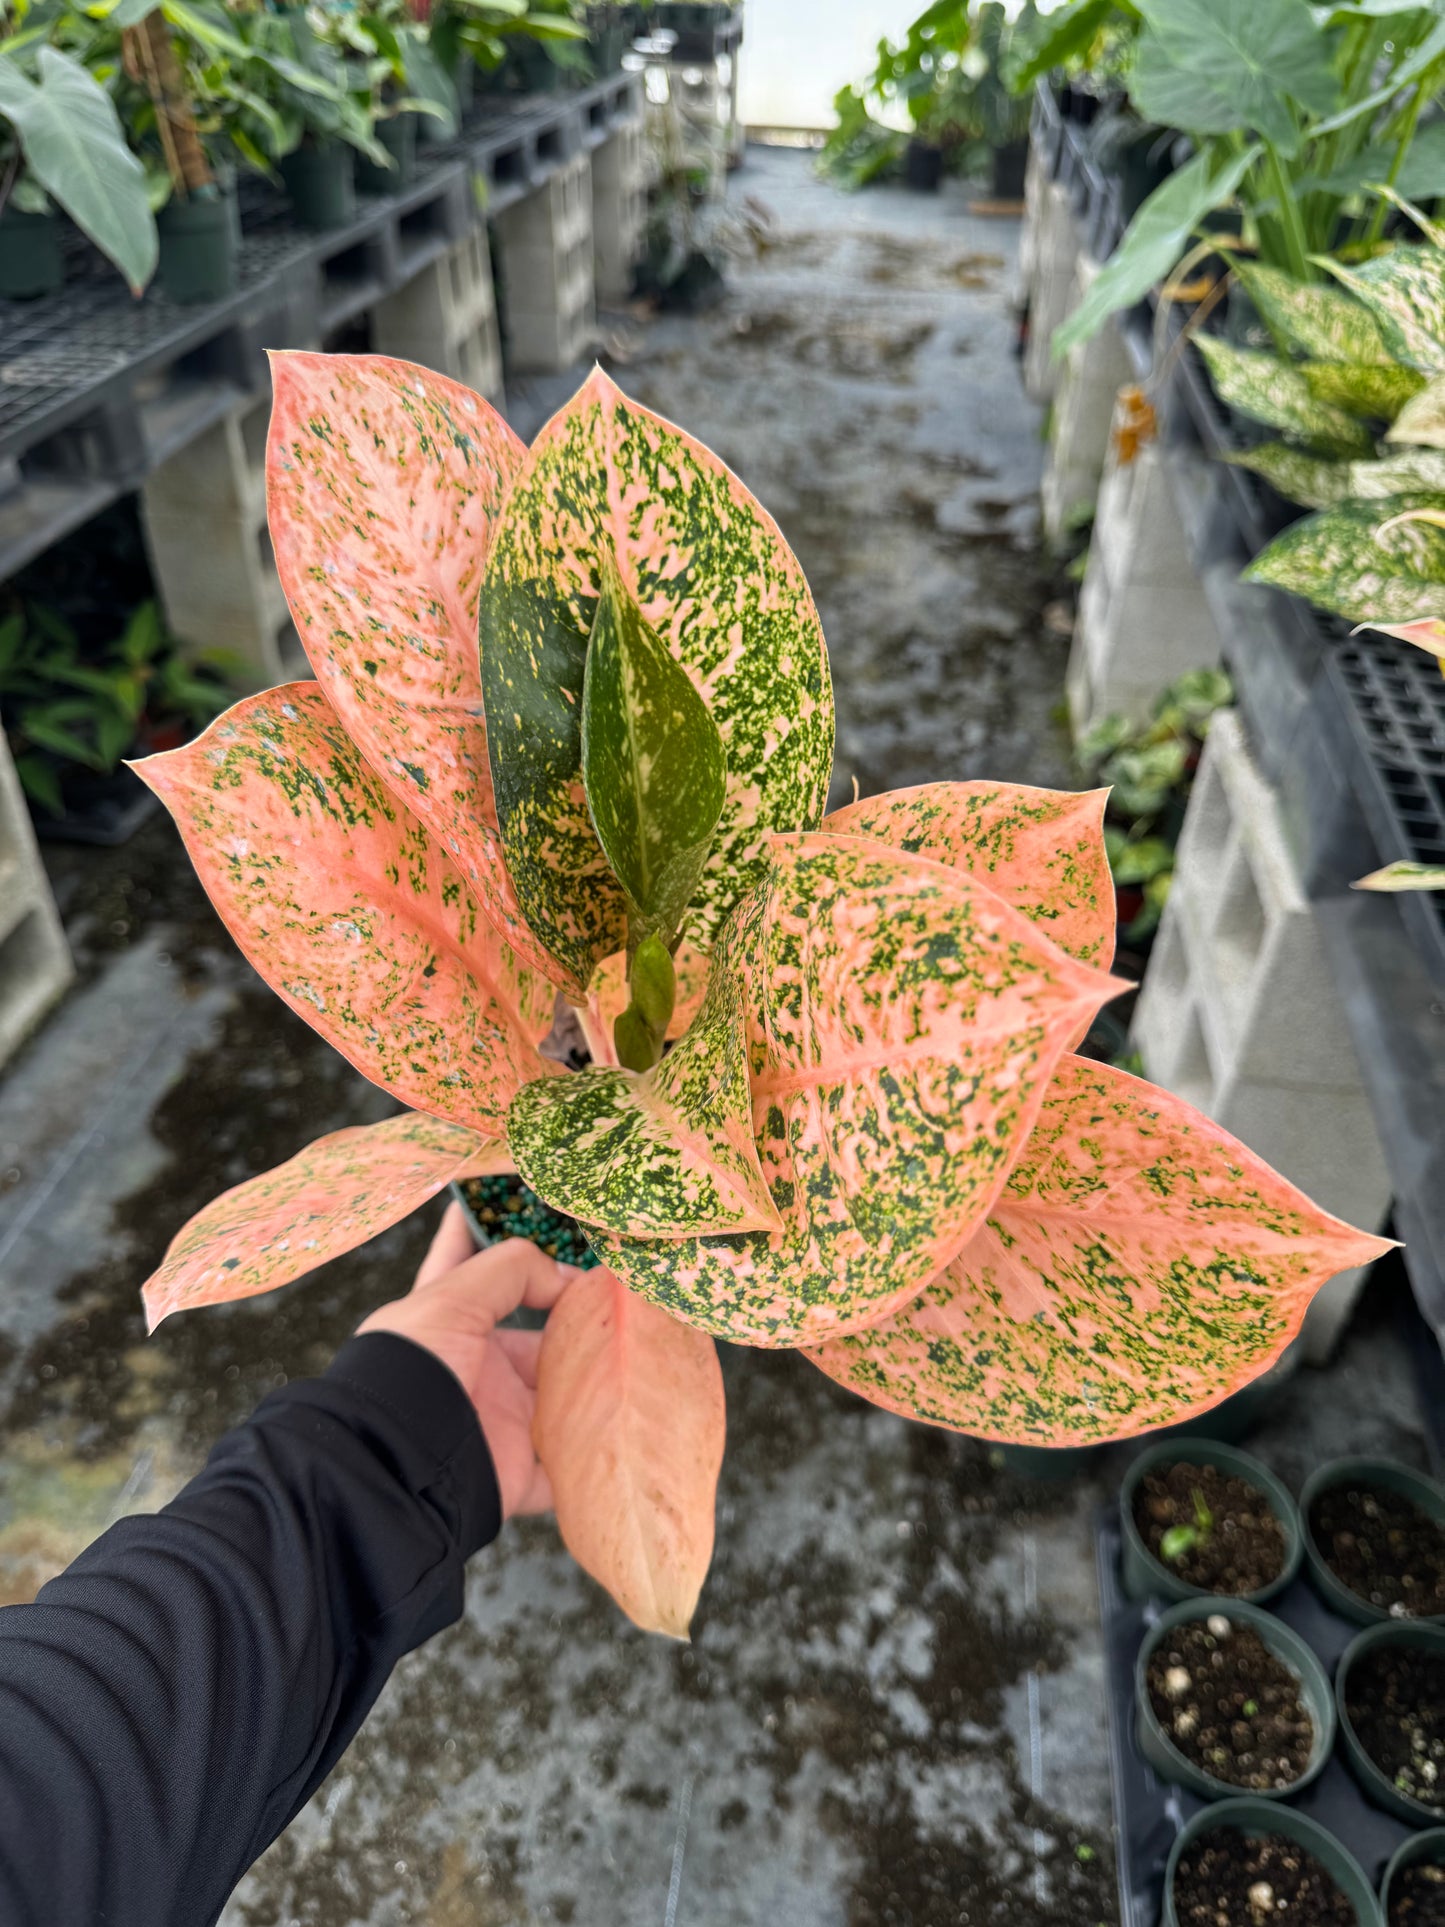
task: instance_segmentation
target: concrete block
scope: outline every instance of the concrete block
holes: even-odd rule
[[[592,220],[595,288],[598,300],[617,302],[625,301],[632,292],[634,270],[642,256],[647,218],[649,175],[648,148],[641,116],[617,129],[592,155]]]
[[[372,316],[372,336],[377,351],[431,368],[461,382],[499,404],[503,393],[501,353],[494,283],[486,230],[479,227],[393,294],[379,302]]]
[[[590,157],[581,154],[532,194],[501,213],[495,226],[501,255],[509,362],[520,372],[563,372],[588,351],[595,331],[595,291]]]
[[[169,624],[179,638],[197,649],[222,649],[237,657],[251,679],[270,684],[283,678],[282,639],[289,617],[264,519],[197,512],[180,518],[151,510],[149,482],[142,491],[144,528],[153,571]]]
[[[0,1065],[10,1058],[72,982],[75,972],[69,949],[40,857],[20,783],[4,735],[0,731]]]
[[[1077,268],[1080,246],[1077,222],[1067,189],[1050,180],[1042,188],[1033,244],[1033,276],[1030,290],[1028,338],[1023,367],[1024,386],[1032,399],[1041,403],[1052,399],[1057,389],[1058,368],[1052,357],[1052,335],[1076,306]]]
[[[1115,321],[1109,320],[1090,341],[1071,348],[1058,373],[1048,454],[1042,484],[1043,522],[1046,536],[1055,543],[1064,535],[1074,512],[1095,502],[1106,464],[1118,390],[1134,379],[1133,367]],[[1076,267],[1073,306],[1078,307],[1100,271],[1100,264],[1081,252]]]
[[[1294,871],[1277,796],[1253,763],[1236,711],[1215,717],[1180,840],[1173,887],[1136,1010],[1132,1035],[1148,1076],[1193,1104],[1245,1143],[1325,1209],[1367,1230],[1378,1229],[1388,1211],[1392,1187],[1349,1030],[1311,907]],[[1351,1274],[1335,1281],[1305,1324],[1305,1354],[1314,1363],[1327,1356],[1352,1307],[1364,1274]]]

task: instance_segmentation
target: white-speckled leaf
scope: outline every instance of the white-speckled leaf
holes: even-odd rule
[[[1299,369],[1272,354],[1236,348],[1220,338],[1201,333],[1193,337],[1207,364],[1216,390],[1224,402],[1321,454],[1362,455],[1373,451],[1374,441],[1367,428],[1343,409],[1317,399]]]
[[[1423,243],[1401,245],[1358,266],[1349,266],[1329,256],[1319,261],[1370,310],[1376,319],[1386,345],[1398,359],[1430,376],[1445,372],[1445,250]]]
[[[751,1344],[783,1348],[858,1328],[907,1300],[954,1252],[987,1213],[1032,1123],[1054,1064],[1084,1020],[1121,987],[1049,942],[1036,925],[972,876],[869,839],[823,832],[770,838],[765,882],[737,909],[715,957],[707,1004],[735,994],[746,1016],[754,1135],[782,1230],[666,1243],[596,1233],[593,1245],[630,1287],[701,1328]]]
[[[1352,475],[1361,464],[1314,455],[1282,441],[1261,444],[1251,448],[1226,453],[1223,459],[1259,474],[1288,500],[1310,508],[1324,508],[1347,499],[1353,494]]]
[[[1402,448],[1395,447],[1378,460],[1350,463],[1351,495],[1375,503],[1397,496],[1418,496],[1421,492],[1445,497],[1445,450],[1426,447]]]
[[[1114,1068],[1070,1057],[1061,1064],[1031,1137],[988,1221],[942,1273],[893,1318],[811,1354],[826,1373],[888,1410],[995,1440],[1056,1446],[1128,1437],[1205,1412],[1268,1368],[1296,1335],[1313,1294],[1336,1272],[1372,1261],[1390,1246],[1325,1214],[1235,1139],[1178,1098]]]
[[[1391,497],[1380,501],[1353,500],[1303,519],[1283,532],[1248,566],[1243,579],[1285,589],[1355,622],[1404,623],[1425,616],[1445,616],[1445,533],[1428,525],[1408,524],[1381,533],[1382,527],[1392,516],[1419,505],[1418,498]]]
[[[605,557],[611,555],[644,618],[692,679],[718,726],[728,758],[727,792],[714,846],[685,933],[706,949],[732,904],[762,873],[762,834],[820,822],[832,764],[833,704],[821,628],[801,570],[770,516],[716,457],[680,430],[627,399],[599,370],[540,434],[509,497],[495,534],[481,603],[482,675],[495,794],[508,862],[529,925],[582,992],[596,964],[624,945],[625,906],[588,819],[580,772],[580,712],[585,652]]]
[[[1424,385],[1425,378],[1417,371],[1398,364],[1380,365],[1371,363],[1303,362],[1299,369],[1311,393],[1319,400],[1339,407],[1365,420],[1391,422]]]
[[[1389,441],[1425,445],[1437,450],[1445,450],[1445,376],[1440,376],[1427,383],[1401,410],[1387,436]]]
[[[1325,282],[1300,283],[1277,269],[1236,256],[1233,266],[1263,318],[1285,336],[1306,356],[1314,360],[1343,363],[1391,365],[1393,358],[1370,311],[1357,300]]]

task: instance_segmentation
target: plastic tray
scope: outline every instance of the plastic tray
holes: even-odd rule
[[[1121,1927],[1160,1927],[1165,1867],[1175,1838],[1186,1822],[1209,1803],[1173,1784],[1161,1781],[1139,1752],[1135,1738],[1134,1671],[1140,1640],[1166,1607],[1163,1601],[1131,1602],[1123,1593],[1120,1572],[1121,1533],[1115,1511],[1101,1511],[1095,1536],[1105,1656],[1111,1774],[1115,1809]],[[1309,1816],[1341,1840],[1376,1887],[1394,1849],[1418,1830],[1370,1805],[1350,1773],[1338,1747],[1318,1779],[1288,1805]],[[1302,1576],[1268,1607],[1312,1646],[1331,1677],[1340,1654],[1361,1629],[1331,1611]]]

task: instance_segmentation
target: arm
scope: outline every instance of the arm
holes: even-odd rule
[[[25,1927],[210,1927],[244,1869],[286,1825],[342,1754],[401,1656],[461,1614],[465,1558],[495,1536],[505,1515],[546,1505],[549,1495],[529,1442],[538,1334],[496,1331],[496,1321],[522,1302],[549,1306],[570,1274],[525,1244],[499,1247],[457,1265],[470,1242],[459,1214],[449,1213],[412,1295],[371,1318],[321,1379],[287,1385],[216,1446],[204,1471],[159,1515],[121,1520],[27,1606],[0,1610],[0,1921]]]

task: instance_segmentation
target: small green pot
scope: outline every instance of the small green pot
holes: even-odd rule
[[[1177,1835],[1167,1863],[1162,1927],[1181,1927],[1175,1904],[1175,1884],[1180,1860],[1203,1834],[1228,1826],[1252,1839],[1275,1833],[1299,1844],[1324,1866],[1354,1908],[1358,1927],[1383,1927],[1381,1911],[1362,1868],[1340,1842],[1314,1821],[1292,1809],[1252,1795],[1232,1798],[1198,1812]]]
[[[181,304],[220,300],[234,291],[238,283],[239,227],[233,183],[207,194],[197,193],[183,201],[173,198],[156,216],[159,241],[158,282],[169,299]]]
[[[304,143],[280,161],[280,168],[297,222],[312,231],[323,232],[346,226],[356,215],[353,148],[338,139]]]
[[[1270,1803],[1296,1795],[1316,1778],[1329,1759],[1336,1731],[1335,1699],[1327,1676],[1313,1651],[1290,1627],[1260,1607],[1229,1598],[1211,1596],[1187,1599],[1169,1608],[1146,1634],[1137,1657],[1135,1672],[1136,1736],[1141,1752],[1162,1778],[1181,1785],[1209,1800],[1241,1798],[1240,1789],[1202,1769],[1175,1748],[1153,1711],[1147,1688],[1147,1669],[1153,1653],[1177,1626],[1206,1619],[1217,1612],[1256,1631],[1269,1651],[1295,1675],[1314,1728],[1314,1741],[1309,1763],[1299,1779],[1278,1791],[1250,1793],[1248,1799]]]
[[[1428,1622],[1396,1621],[1370,1626],[1356,1636],[1341,1657],[1336,1670],[1334,1692],[1340,1733],[1348,1763],[1370,1801],[1414,1826],[1440,1828],[1443,1811],[1401,1793],[1363,1748],[1345,1708],[1349,1673],[1361,1657],[1379,1647],[1389,1645],[1425,1648],[1445,1658],[1445,1628]]]
[[[1333,1609],[1357,1625],[1400,1624],[1387,1610],[1371,1605],[1341,1583],[1326,1562],[1311,1530],[1310,1513],[1314,1502],[1324,1490],[1356,1480],[1400,1494],[1410,1500],[1432,1519],[1445,1524],[1445,1490],[1422,1474],[1401,1463],[1384,1458],[1351,1458],[1332,1460],[1316,1470],[1307,1481],[1299,1498],[1298,1509],[1307,1567],[1316,1588]],[[1445,1615],[1424,1615],[1410,1623],[1445,1624]]]
[[[1419,1865],[1433,1865],[1445,1868],[1445,1826],[1438,1826],[1412,1836],[1399,1847],[1388,1863],[1381,1883],[1380,1894],[1381,1912],[1388,1927],[1393,1881],[1407,1869]]]
[[[374,129],[375,137],[391,158],[392,166],[385,167],[358,153],[355,160],[355,184],[360,193],[371,195],[393,194],[411,184],[415,176],[419,114],[405,112],[377,122]]]
[[[13,299],[30,299],[58,292],[64,281],[60,218],[55,212],[29,213],[7,206],[0,210],[0,296]]]
[[[1267,1497],[1271,1511],[1284,1529],[1286,1552],[1281,1574],[1268,1585],[1241,1597],[1257,1605],[1279,1594],[1296,1576],[1303,1554],[1303,1537],[1294,1501],[1284,1484],[1256,1458],[1238,1449],[1207,1438],[1185,1437],[1156,1443],[1139,1453],[1128,1468],[1121,1486],[1119,1503],[1122,1540],[1122,1579],[1126,1596],[1136,1600],[1154,1596],[1177,1601],[1203,1596],[1203,1589],[1186,1583],[1150,1552],[1134,1520],[1134,1502],[1142,1479],[1156,1469],[1179,1463],[1207,1465],[1251,1483]]]

